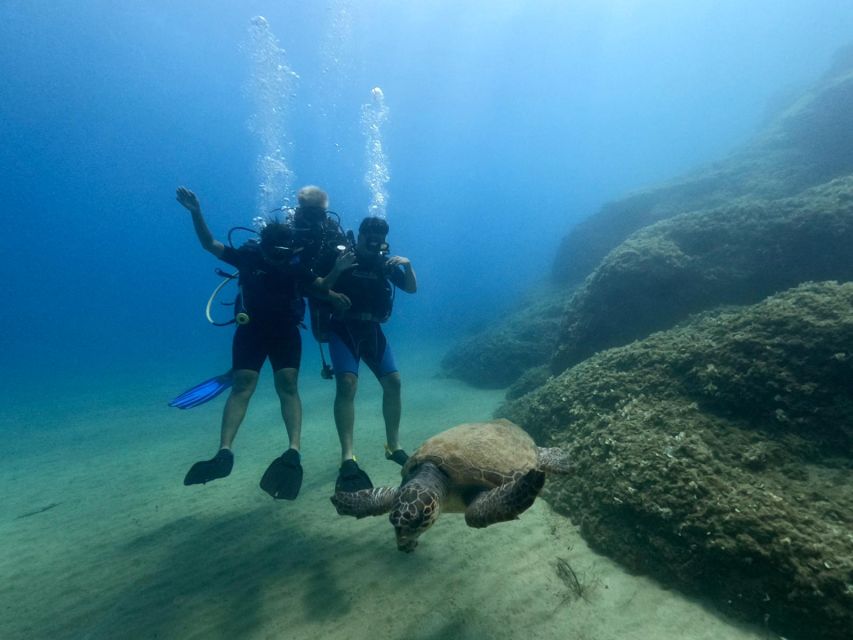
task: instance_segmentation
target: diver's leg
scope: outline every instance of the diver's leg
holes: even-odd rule
[[[399,372],[395,371],[386,375],[379,379],[383,391],[382,402],[383,417],[385,422],[386,438],[387,447],[391,453],[400,449],[399,442],[399,431],[401,416],[401,378]]]
[[[301,357],[301,338],[297,325],[279,326],[270,339],[268,346],[268,354],[274,373],[275,388],[280,401],[281,413],[289,439],[289,448],[270,464],[260,481],[260,487],[275,499],[293,500],[297,498],[302,483],[303,473],[299,451],[301,438],[302,416],[302,407],[298,389],[298,374]]]
[[[279,457],[272,461],[260,481],[260,487],[274,498],[292,500],[296,499],[302,484],[303,472],[299,452],[301,431],[302,409],[297,387],[298,369],[289,367],[280,369],[274,372],[276,390],[280,400],[281,410],[289,440],[289,448]]]
[[[210,481],[228,476],[232,470],[234,459],[231,449],[234,438],[246,412],[249,400],[257,384],[258,372],[251,370],[241,369],[234,372],[234,382],[223,412],[221,428],[220,448],[214,458],[193,464],[184,479],[184,485],[204,484]]]
[[[275,387],[280,401],[281,411],[288,437],[290,448],[299,451],[301,442],[302,410],[301,400],[298,391],[298,369],[292,368],[283,368],[274,372]]]
[[[394,359],[392,351],[382,331],[381,327],[377,324],[375,328],[376,334],[375,342],[376,350],[370,359],[365,356],[365,361],[379,381],[383,391],[382,402],[382,407],[386,433],[386,458],[402,465],[407,461],[408,455],[399,445],[399,431],[402,411],[401,394],[401,378]]]
[[[220,449],[231,449],[234,439],[246,413],[249,401],[257,385],[259,375],[258,371],[246,369],[239,369],[234,372],[234,383],[224,408],[221,425]]]
[[[334,403],[334,417],[341,448],[341,460],[345,461],[353,458],[353,437],[355,413],[354,402],[358,384],[358,376],[349,372],[338,373],[336,368],[336,393]]]
[[[347,492],[353,492],[373,488],[372,482],[366,472],[359,467],[355,460],[353,452],[354,410],[354,400],[357,388],[358,378],[355,374],[350,372],[336,373],[336,379],[337,387],[335,401],[335,420],[341,446],[341,454],[342,460],[335,486],[336,493]]]
[[[350,330],[344,323],[334,322],[330,325],[329,342],[329,353],[335,374],[336,386],[336,393],[334,403],[334,417],[341,448],[341,457],[342,462],[353,459],[353,437],[355,414],[354,401],[358,385],[359,359],[356,354],[357,350]]]
[[[232,358],[233,384],[223,411],[220,430],[220,447],[213,459],[194,463],[184,478],[184,485],[203,484],[212,480],[228,476],[232,470],[234,459],[231,448],[240,425],[245,416],[249,401],[257,385],[260,370],[265,358],[263,347],[258,338],[258,332],[242,324],[235,332],[232,344]]]
[[[223,411],[220,434],[220,450],[225,449],[230,450],[239,428],[245,416],[249,401],[257,385],[260,370],[266,358],[265,337],[258,326],[249,325],[239,325],[235,331],[232,343],[232,368],[234,372],[234,381]]]
[[[353,437],[355,414],[354,401],[358,385],[358,375],[359,361],[352,337],[352,333],[345,327],[339,326],[335,330],[334,325],[330,335],[329,350],[335,372],[336,386],[336,394],[334,404],[334,416],[341,447],[341,457],[342,461],[335,487],[336,493],[345,492],[353,492],[372,488],[372,483],[366,473],[359,467],[354,458],[353,447]]]

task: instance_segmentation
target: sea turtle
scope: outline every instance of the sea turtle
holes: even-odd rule
[[[390,513],[390,520],[395,530],[398,550],[412,552],[417,545],[419,536],[431,526],[442,511],[464,513],[468,526],[479,528],[514,519],[532,505],[544,483],[545,472],[568,473],[570,469],[566,454],[558,448],[539,448],[525,431],[508,420],[501,419],[490,422],[461,424],[429,438],[411,456],[402,469],[402,484],[398,487],[379,487],[351,492],[336,492],[331,499],[339,515],[350,515],[359,518]]]

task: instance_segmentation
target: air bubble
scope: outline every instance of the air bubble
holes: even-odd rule
[[[390,177],[387,158],[383,148],[382,135],[382,126],[389,116],[389,109],[385,103],[384,94],[381,88],[377,86],[371,90],[372,101],[362,106],[362,128],[366,138],[367,170],[365,174],[364,181],[370,192],[371,199],[368,209],[369,215],[384,218],[386,217],[388,196],[387,187]]]

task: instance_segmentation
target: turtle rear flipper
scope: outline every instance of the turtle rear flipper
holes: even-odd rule
[[[480,493],[468,506],[465,512],[466,523],[471,527],[482,528],[500,522],[512,520],[531,506],[544,484],[545,478],[545,473],[538,469],[532,469],[518,479],[485,492]]]
[[[562,449],[557,447],[546,448],[542,447],[537,447],[537,466],[544,471],[555,474],[569,474],[574,472],[575,470],[571,463],[568,453]]]
[[[339,515],[349,515],[358,518],[381,515],[390,511],[393,506],[399,492],[399,487],[375,487],[352,492],[338,491],[330,498]]]

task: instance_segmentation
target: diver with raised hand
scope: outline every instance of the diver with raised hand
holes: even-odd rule
[[[328,194],[317,186],[307,185],[297,192],[298,204],[295,208],[282,207],[271,212],[280,211],[285,214],[287,223],[293,230],[295,244],[299,247],[300,263],[312,271],[316,277],[325,277],[331,270],[340,252],[347,246],[348,240],[342,229],[339,215],[328,210],[329,202]],[[210,401],[229,388],[233,382],[233,370],[228,371],[197,384],[181,393],[170,402],[169,406],[181,409],[190,409]],[[326,364],[322,346],[327,340],[328,322],[334,306],[319,296],[308,296],[312,332],[320,345],[320,354],[323,361],[322,377],[331,378],[331,367]],[[210,306],[222,285],[215,290],[208,303],[207,316],[211,323],[221,327],[235,321],[216,323],[210,315]],[[233,277],[223,273],[228,281]]]
[[[386,434],[386,458],[403,466],[409,457],[399,444],[399,430],[401,415],[401,378],[390,347],[381,327],[391,316],[395,287],[414,294],[417,289],[416,275],[409,259],[401,256],[388,256],[386,237],[390,227],[384,218],[368,217],[361,222],[355,246],[340,255],[326,282],[350,300],[350,307],[337,309],[331,319],[329,329],[329,349],[336,381],[334,416],[341,446],[342,462],[336,484],[336,492],[371,488],[372,484],[366,473],[360,469],[353,456],[353,435],[355,416],[354,401],[358,384],[359,363],[363,360],[382,386],[382,405]]]
[[[202,484],[229,475],[233,465],[232,445],[256,386],[262,365],[268,357],[274,371],[274,380],[289,441],[289,448],[271,463],[260,483],[262,489],[275,498],[295,500],[301,487],[302,471],[299,452],[302,420],[302,408],[297,385],[301,354],[300,323],[304,314],[303,291],[318,296],[343,311],[350,305],[346,296],[330,290],[324,279],[318,277],[303,263],[297,233],[291,225],[272,220],[261,229],[259,241],[249,242],[238,248],[227,246],[215,239],[207,226],[196,194],[184,187],[178,187],[176,200],[190,212],[195,232],[202,247],[216,257],[239,269],[239,302],[240,312],[232,344],[232,388],[222,414],[220,448],[214,458],[195,463],[184,478],[184,485]]]

